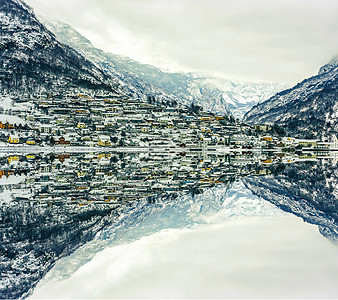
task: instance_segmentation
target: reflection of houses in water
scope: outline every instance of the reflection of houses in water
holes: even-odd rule
[[[21,194],[25,194],[27,200],[49,201],[53,202],[62,201],[70,201],[83,204],[88,202],[107,203],[116,203],[122,201],[132,201],[160,194],[196,192],[220,184],[227,184],[233,182],[236,178],[249,175],[260,176],[278,173],[282,161],[287,159],[283,156],[273,156],[263,157],[246,149],[229,153],[211,153],[195,151],[166,153],[87,153],[83,154],[75,153],[11,155],[1,158],[5,163],[1,171],[0,176],[8,176],[26,175],[20,182],[3,182],[2,184],[10,184],[18,198],[22,199]],[[296,161],[295,158],[288,157],[288,162]],[[297,160],[306,159],[298,155]],[[27,190],[31,191],[27,197]]]
[[[0,177],[1,179],[4,175],[7,179],[10,175],[14,175],[14,171],[8,170],[1,170],[0,173]]]

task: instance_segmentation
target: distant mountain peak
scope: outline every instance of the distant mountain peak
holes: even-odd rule
[[[326,64],[320,68],[318,74],[321,74],[326,73],[332,71],[338,67],[338,54],[336,55]]]
[[[90,41],[70,26],[64,23],[48,19],[40,16],[40,20],[57,36],[60,41],[67,44],[75,49],[91,61],[98,67],[104,69],[106,73],[110,74],[119,79],[120,84],[126,88],[130,93],[135,94],[139,97],[144,99],[149,95],[154,96],[159,100],[164,99],[175,100],[179,103],[189,105],[193,102],[202,106],[208,111],[219,113],[229,114],[229,109],[235,117],[240,118],[255,104],[269,98],[277,92],[286,88],[285,84],[253,83],[235,81],[219,78],[201,73],[175,73],[167,72],[153,66],[137,62],[125,56],[108,53],[94,47]]]

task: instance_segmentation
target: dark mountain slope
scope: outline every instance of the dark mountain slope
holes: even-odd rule
[[[335,58],[320,69],[319,74],[303,81],[292,88],[279,93],[268,100],[256,106],[243,117],[245,121],[251,123],[276,123],[284,127],[287,133],[294,136],[309,138],[332,138],[333,135],[338,133],[338,69],[336,60]]]
[[[113,220],[116,213],[114,209],[110,206],[89,206],[85,208],[63,203],[52,206],[45,204],[28,203],[24,201],[15,203],[9,201],[7,202],[2,202],[0,208],[0,218],[1,222],[0,229],[0,299],[14,299],[23,298],[27,296],[39,281],[54,264],[58,259],[71,253],[80,246],[93,239],[96,233]]]
[[[312,224],[318,225],[319,231],[325,236],[333,241],[338,241],[338,187],[337,183],[338,173],[338,168],[329,159],[316,162],[304,162],[285,165],[285,169],[281,173],[276,176],[268,176],[264,177],[250,176],[243,179],[244,184],[255,194],[274,204],[283,210],[291,213],[301,218],[305,221]]]
[[[109,76],[70,47],[62,44],[56,40],[55,36],[49,31],[39,22],[30,8],[21,1],[13,0],[0,0],[0,93],[5,94],[21,93],[58,92],[92,90],[100,90],[108,92],[114,92],[117,86]]]

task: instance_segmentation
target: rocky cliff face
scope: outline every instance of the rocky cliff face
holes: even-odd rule
[[[256,177],[247,177],[243,179],[244,183],[253,193],[274,204],[278,207],[285,211],[300,217],[305,221],[309,223],[318,225],[320,232],[325,236],[334,241],[338,241],[338,187],[337,183],[338,173],[338,167],[333,165],[331,161],[322,161],[286,165],[284,170],[278,176]]]
[[[74,90],[84,91],[88,90],[92,90],[108,92],[115,92],[118,86],[114,83],[113,79],[70,47],[60,43],[50,31],[49,31],[39,22],[30,8],[22,2],[18,0],[0,0],[0,94],[8,94],[55,93],[70,92]]]
[[[258,83],[236,82],[228,80],[195,73],[168,73],[150,65],[146,65],[132,60],[124,56],[106,53],[101,50],[94,47],[89,40],[84,37],[69,25],[59,21],[49,20],[43,17],[39,16],[40,19],[45,26],[55,34],[60,41],[74,48],[97,66],[115,77],[119,79],[120,84],[126,88],[130,92],[142,98],[147,98],[147,96],[153,96],[160,100],[167,99],[190,105],[192,101],[202,106],[207,110],[215,112],[228,114],[230,110],[235,117],[240,118],[254,105],[269,98],[277,92],[284,89],[286,87],[280,84]]]
[[[292,88],[279,93],[268,100],[255,106],[244,117],[245,121],[251,123],[276,123],[284,127],[287,133],[297,137],[331,139],[334,134],[338,135],[338,66],[336,57],[320,69],[319,74],[303,81]]]
[[[320,74],[322,74],[333,71],[338,67],[338,55],[335,56],[326,64],[320,68],[319,73]]]

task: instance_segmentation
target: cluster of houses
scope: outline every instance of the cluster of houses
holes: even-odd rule
[[[220,116],[204,111],[199,107],[193,106],[189,107],[185,106],[168,107],[163,105],[157,105],[121,96],[93,98],[85,95],[79,95],[63,98],[56,98],[26,99],[18,100],[22,108],[25,104],[28,109],[11,110],[24,122],[12,124],[4,120],[0,120],[0,141],[12,145],[35,145],[109,147],[155,147],[187,145],[204,147],[206,146],[225,145],[229,146],[232,142],[231,137],[236,136],[235,140],[239,141],[241,136],[246,136],[255,132],[255,127],[240,123],[235,123],[231,116]]]
[[[15,199],[20,200],[35,201],[49,203],[55,203],[59,201],[67,201],[78,204],[91,203],[113,203],[136,200],[171,193],[199,193],[205,188],[211,187],[217,184],[226,184],[231,183],[239,177],[249,175],[265,175],[274,172],[274,166],[262,163],[259,155],[248,156],[234,153],[228,154],[209,154],[200,152],[162,153],[134,153],[102,152],[100,153],[65,153],[17,154],[5,155],[0,158],[1,163],[0,178],[0,188],[10,189]]]
[[[193,105],[169,107],[151,102],[145,102],[119,95],[107,97],[102,96],[94,98],[80,94],[66,97],[30,99],[17,99],[18,109],[12,108],[10,113],[15,115],[15,123],[11,123],[6,119],[6,115],[0,115],[0,145],[51,146],[76,146],[122,148],[198,148],[212,147],[231,148],[245,147],[268,148],[309,148],[323,150],[338,149],[337,139],[330,143],[326,143],[315,140],[302,140],[284,136],[283,129],[273,125],[252,125],[236,122],[232,116],[221,116],[205,111],[200,107]]]
[[[335,137],[331,143],[314,140],[303,140],[284,136],[282,129],[272,125],[249,125],[237,122],[230,116],[219,116],[193,105],[169,107],[118,96],[92,98],[84,95],[57,98],[19,99],[17,109],[14,105],[10,113],[0,115],[0,145],[2,149],[0,156],[0,192],[8,190],[15,199],[39,202],[54,206],[59,200],[81,205],[92,203],[114,203],[152,198],[162,194],[200,193],[203,189],[219,184],[230,184],[239,177],[249,175],[264,176],[281,171],[280,165],[301,161],[315,160],[335,154],[334,160],[338,161],[338,151],[328,151],[338,149],[338,142]],[[14,152],[8,145],[26,146],[17,151],[22,154],[5,154],[4,147]],[[42,146],[54,146],[53,153],[42,152]],[[74,146],[89,147],[82,153],[76,153]]]
[[[65,152],[55,153],[5,154],[0,157],[0,192],[9,190],[16,200],[26,200],[32,203],[43,203],[51,205],[61,201],[82,205],[92,203],[118,203],[143,199],[150,199],[159,195],[189,193],[200,193],[204,189],[220,184],[230,184],[240,177],[249,175],[256,176],[263,176],[277,173],[282,170],[281,166],[298,161],[311,161],[327,157],[324,155],[309,153],[298,155],[294,153],[272,152],[254,152],[249,155],[250,148],[241,148],[228,153],[215,153],[195,151],[181,152],[154,152],[134,153],[112,152],[93,152],[79,153]]]

